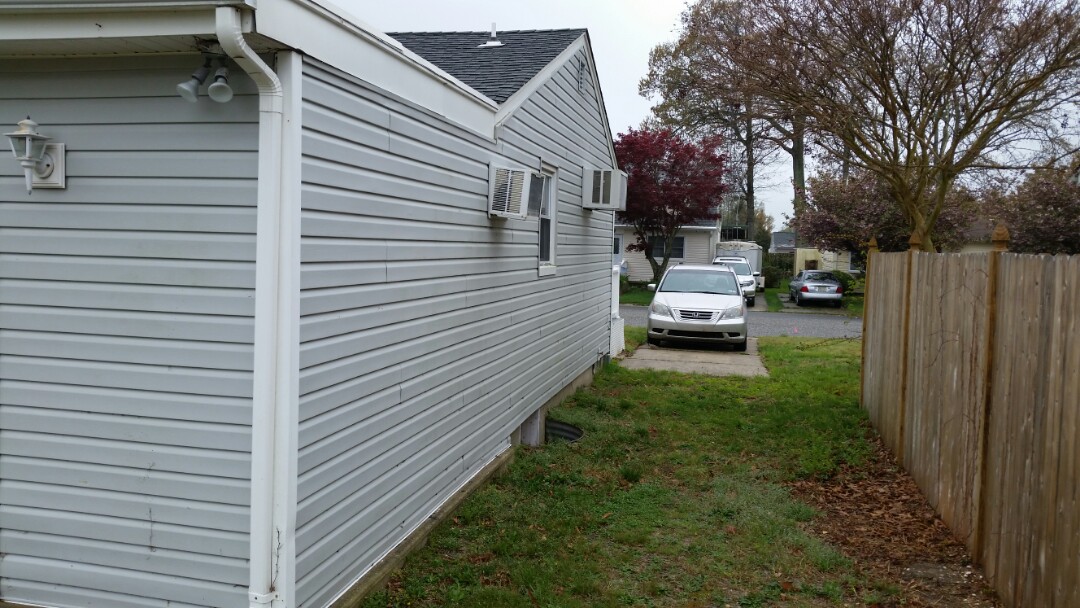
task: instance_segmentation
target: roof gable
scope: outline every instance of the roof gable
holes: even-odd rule
[[[503,103],[524,86],[575,41],[587,32],[583,29],[562,29],[556,30],[499,31],[496,36],[503,46],[479,48],[490,39],[490,32],[438,32],[392,33],[387,34],[410,50],[499,104]]]

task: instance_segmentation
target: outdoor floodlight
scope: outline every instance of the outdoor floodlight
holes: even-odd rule
[[[219,103],[225,103],[229,101],[233,98],[233,91],[228,83],[228,79],[229,71],[227,67],[221,66],[216,71],[214,75],[213,82],[208,88],[208,94],[211,99]]]
[[[50,137],[40,134],[37,130],[38,124],[28,117],[24,120],[18,122],[18,130],[4,135],[9,138],[14,156],[24,170],[27,192],[31,194],[34,184],[40,187],[65,188],[64,173],[64,144],[48,144]]]
[[[188,81],[177,85],[176,89],[178,94],[184,99],[193,103],[197,102],[198,92],[199,87],[204,83],[210,73],[211,63],[211,58],[206,58],[204,64],[195,70]]]

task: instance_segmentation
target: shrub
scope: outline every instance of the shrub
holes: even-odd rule
[[[841,284],[845,293],[850,293],[856,280],[852,275],[846,272],[838,270],[832,270],[832,274],[837,277]]]
[[[767,288],[772,288],[779,287],[785,281],[789,279],[793,276],[794,254],[766,254],[763,259],[762,274]]]
[[[790,270],[786,268],[781,269],[781,268],[774,266],[764,266],[762,271],[764,279],[765,288],[774,288],[779,287],[781,282],[791,278],[792,274]]]

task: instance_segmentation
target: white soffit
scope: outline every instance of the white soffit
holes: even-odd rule
[[[256,13],[258,33],[280,42],[389,92],[426,108],[488,139],[494,138],[494,119],[498,106],[492,100],[405,48],[396,41],[329,3],[310,0],[261,0]]]
[[[0,18],[0,55],[29,55],[40,56],[192,51],[196,36],[214,37],[215,28],[214,10],[210,6],[198,9],[180,10],[77,12],[68,13],[50,12],[2,14]]]

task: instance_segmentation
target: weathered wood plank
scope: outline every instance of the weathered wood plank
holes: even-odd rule
[[[1077,440],[1080,416],[1080,342],[1074,339],[1080,328],[1080,257],[1025,256],[1010,254],[949,255],[911,254],[910,286],[905,280],[907,253],[876,255],[870,270],[865,340],[863,406],[891,450],[902,452],[905,466],[946,522],[967,543],[1008,606],[1080,606],[1080,451]],[[903,326],[905,295],[910,290],[911,311],[906,346],[908,354],[904,402],[895,398],[906,371],[896,355],[905,349]]]

